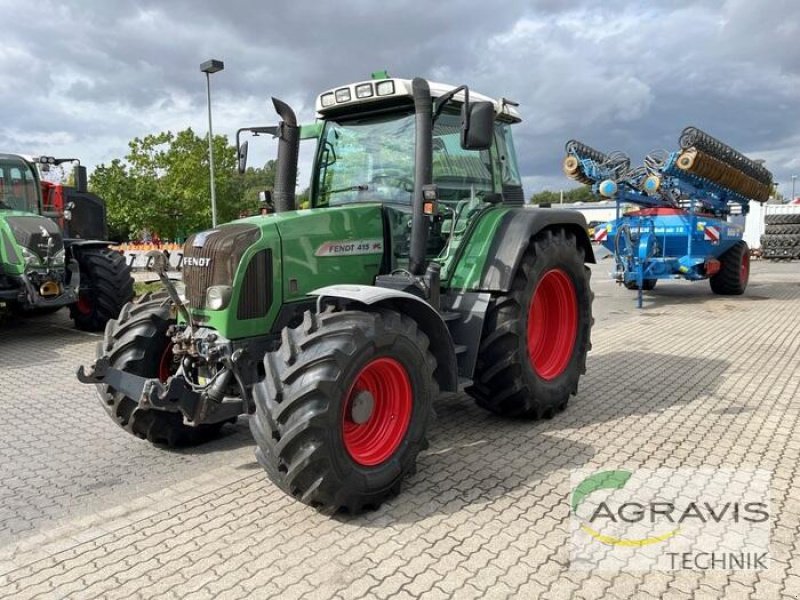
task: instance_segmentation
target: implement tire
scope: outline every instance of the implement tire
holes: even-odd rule
[[[326,512],[341,510],[354,513],[377,507],[386,499],[398,493],[405,475],[415,472],[418,453],[427,446],[426,433],[433,416],[432,403],[439,391],[433,375],[437,363],[429,349],[429,340],[410,317],[388,310],[369,312],[349,310],[340,312],[305,313],[303,323],[296,327],[283,329],[281,347],[264,358],[266,377],[254,387],[255,414],[249,423],[257,445],[256,456],[271,481],[288,494],[304,503]]]
[[[710,285],[713,293],[721,295],[740,295],[744,293],[748,283],[750,266],[749,249],[745,241],[739,241],[720,257],[721,266],[719,271],[710,278]]]
[[[504,416],[530,418],[549,418],[566,407],[569,397],[577,393],[579,379],[586,369],[586,357],[591,346],[590,337],[593,321],[591,307],[593,296],[590,286],[590,271],[584,264],[584,254],[574,235],[562,229],[544,231],[533,238],[514,277],[510,293],[495,297],[487,312],[476,367],[474,383],[468,391],[482,407]]]
[[[76,328],[85,331],[102,331],[109,320],[117,317],[124,305],[133,299],[133,280],[130,267],[121,253],[105,248],[91,248],[87,249],[79,249],[76,257],[79,265],[81,282],[78,301],[70,306],[70,316],[73,320]]]
[[[160,379],[164,382],[173,369],[171,344],[166,331],[176,321],[171,315],[171,303],[165,291],[146,295],[134,302],[126,304],[117,319],[112,319],[107,324],[103,341],[97,344],[97,357],[108,356],[112,367],[140,376]],[[205,424],[194,427],[185,425],[181,413],[137,408],[139,403],[106,385],[98,383],[97,387],[102,405],[115,423],[131,434],[155,444],[170,447],[190,446],[205,442],[219,434],[223,423]]]
[[[658,279],[643,279],[642,290],[645,291],[649,291],[653,290],[656,286]],[[624,285],[628,290],[638,290],[638,286],[634,280],[629,282],[625,282]]]

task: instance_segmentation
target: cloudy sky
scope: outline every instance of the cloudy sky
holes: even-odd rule
[[[602,150],[625,150],[638,162],[647,151],[659,148],[675,149],[681,128],[692,123],[753,157],[765,159],[784,192],[789,192],[791,174],[800,174],[800,4],[797,0],[666,1],[652,2],[582,1],[472,1],[269,0],[258,2],[197,0],[38,2],[0,0],[4,28],[0,50],[0,150],[21,153],[81,156],[90,167],[123,156],[132,137],[190,126],[203,134],[207,131],[205,81],[198,64],[211,56],[225,61],[225,70],[212,76],[214,131],[231,136],[239,126],[272,123],[275,118],[266,101],[272,94],[292,104],[303,121],[312,120],[314,96],[327,88],[368,77],[370,72],[384,68],[397,77],[423,76],[518,101],[525,120],[516,130],[517,149],[528,193],[572,186],[559,172],[565,140],[574,137]]]

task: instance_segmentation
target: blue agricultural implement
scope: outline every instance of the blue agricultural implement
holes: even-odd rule
[[[620,152],[605,154],[573,139],[567,143],[563,169],[568,177],[591,186],[594,194],[604,199],[616,200],[616,220],[595,228],[594,239],[613,252],[615,263],[614,278],[629,289],[638,291],[638,307],[642,308],[642,292],[653,289],[659,279],[709,280],[712,291],[717,294],[736,295],[744,293],[749,277],[749,249],[743,238],[743,226],[733,222],[732,215],[746,215],[751,201],[764,202],[769,199],[773,186],[771,173],[759,162],[749,158],[697,128],[687,127],[680,136],[680,149],[674,152],[656,151],[646,156],[643,166],[632,167],[628,156]]]

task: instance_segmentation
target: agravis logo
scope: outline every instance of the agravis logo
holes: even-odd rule
[[[594,492],[601,490],[611,490],[622,489],[632,476],[632,472],[621,470],[600,472],[589,476],[585,479],[574,489],[571,499],[571,506],[573,514],[578,516],[578,509],[585,500]],[[677,528],[660,535],[637,539],[628,539],[602,534],[591,526],[601,515],[601,509],[603,515],[610,515],[613,521],[615,515],[604,501],[592,513],[587,522],[582,520],[581,529],[600,542],[610,545],[628,547],[640,547],[662,542],[678,534],[681,529]],[[621,516],[622,520],[627,520]]]
[[[568,498],[571,516],[571,565],[579,570],[720,569],[762,569],[768,560],[771,524],[770,495],[771,473],[765,470],[692,468],[618,469],[592,472],[583,468],[572,472],[572,490]]]

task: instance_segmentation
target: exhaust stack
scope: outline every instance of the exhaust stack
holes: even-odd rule
[[[300,128],[297,123],[296,115],[289,105],[273,96],[272,101],[276,111],[281,119],[277,132],[278,144],[276,174],[273,195],[275,210],[277,213],[295,210],[295,196],[300,138]]]
[[[432,183],[432,126],[433,122],[432,101],[429,85],[425,79],[415,78],[412,83],[413,96],[415,108],[415,162],[414,193],[412,207],[412,222],[409,263],[410,271],[413,275],[422,275],[425,271],[426,263],[425,259],[428,235],[428,219],[424,213],[423,186]]]

